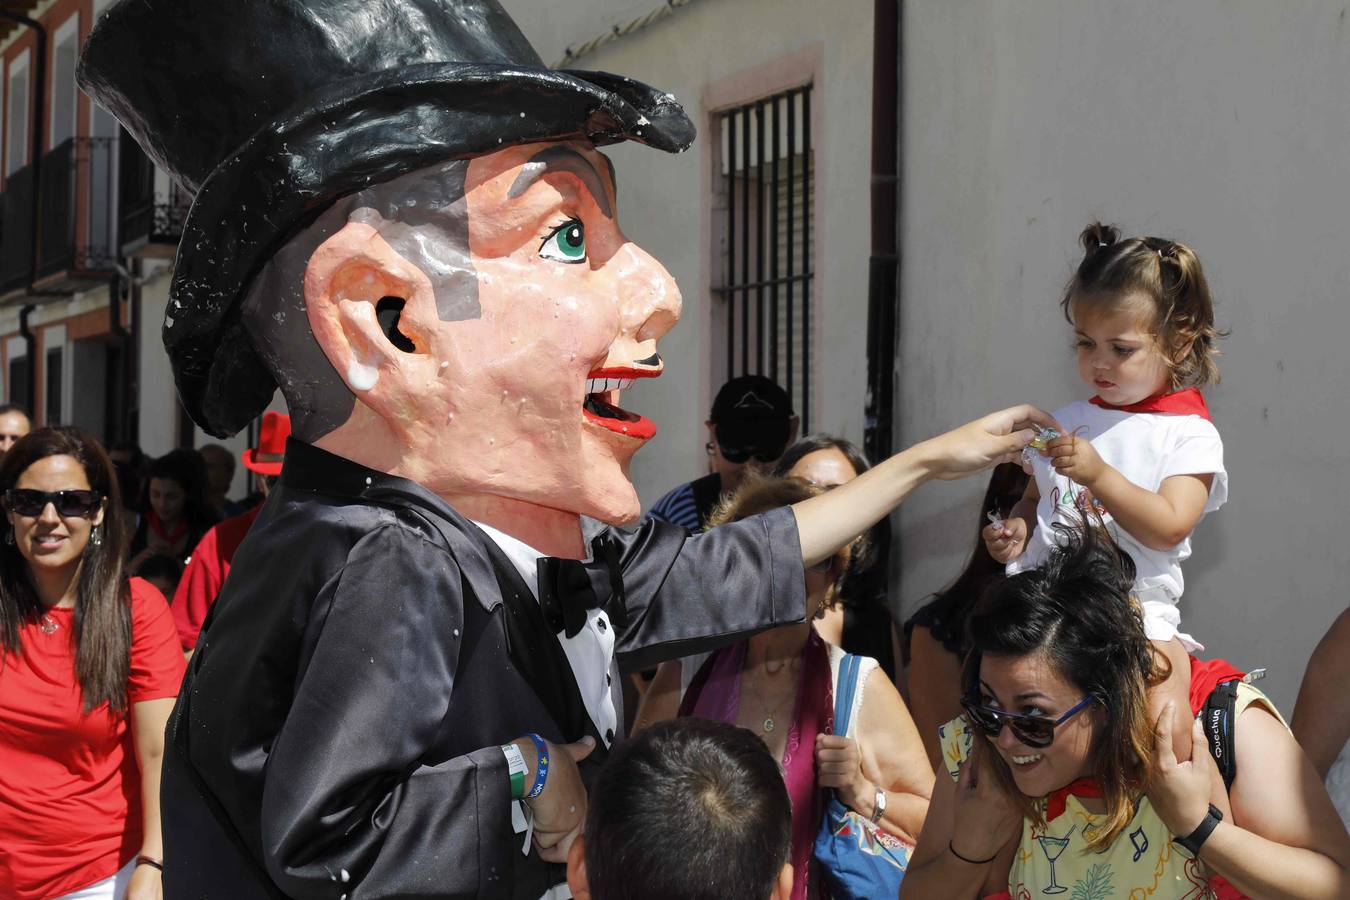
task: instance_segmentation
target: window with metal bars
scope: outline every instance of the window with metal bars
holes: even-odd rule
[[[713,287],[714,356],[724,380],[743,374],[764,374],[785,388],[801,421],[803,434],[810,430],[813,373],[816,369],[812,336],[814,178],[811,139],[811,85],[807,85],[718,113],[716,124],[720,139],[721,157],[714,198],[714,219],[721,223],[720,244],[721,272]]]

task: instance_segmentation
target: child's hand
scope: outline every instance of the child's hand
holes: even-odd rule
[[[1049,442],[1043,452],[1049,458],[1054,469],[1081,485],[1091,488],[1106,470],[1107,466],[1089,440],[1071,434],[1064,435]]]
[[[982,534],[989,554],[995,561],[1005,564],[1019,557],[1025,549],[1028,532],[1026,519],[1015,517],[1005,521],[1001,524],[991,524],[983,529]]]

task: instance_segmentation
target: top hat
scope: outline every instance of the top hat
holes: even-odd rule
[[[671,152],[688,149],[695,129],[674,97],[633,80],[608,73],[548,69],[496,0],[391,0],[357,3],[345,0],[120,0],[105,13],[85,45],[78,72],[82,88],[116,116],[153,160],[195,196],[183,229],[163,334],[181,398],[192,418],[206,431],[221,438],[237,431],[266,407],[276,386],[244,331],[238,310],[254,277],[277,250],[336,200],[366,187],[442,161],[481,155],[509,145],[580,138],[601,145],[629,139]]]
[[[241,454],[242,463],[249,471],[266,476],[280,475],[283,465],[286,441],[291,431],[290,416],[273,411],[267,411],[263,416],[257,446],[245,449]]]

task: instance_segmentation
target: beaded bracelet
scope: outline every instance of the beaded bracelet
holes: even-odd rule
[[[537,753],[537,765],[534,782],[528,793],[525,795],[525,799],[533,799],[539,796],[544,788],[550,764],[548,746],[544,739],[536,733],[530,733],[526,735],[534,742]]]

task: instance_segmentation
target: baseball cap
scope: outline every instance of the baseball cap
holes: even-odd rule
[[[724,456],[749,455],[748,451],[759,457],[777,458],[786,447],[794,413],[787,393],[771,379],[761,375],[743,375],[729,380],[718,392],[714,400],[710,418]]]

